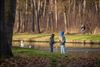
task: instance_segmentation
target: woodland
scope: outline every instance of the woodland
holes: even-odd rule
[[[64,31],[67,33],[80,33],[81,26],[84,25],[85,27],[85,33],[92,34],[99,34],[100,32],[100,0],[17,0],[16,9],[15,21],[14,28],[14,32],[17,33],[34,33],[32,32],[39,33],[43,33]]]

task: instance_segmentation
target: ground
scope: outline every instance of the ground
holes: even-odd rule
[[[36,49],[30,48],[32,49],[26,48],[12,48],[12,49],[14,56],[14,57],[7,59],[1,59],[0,62],[0,64],[1,62],[0,67],[100,67],[100,58],[99,56],[85,55],[84,54],[82,55],[69,54],[61,55],[59,52],[51,53],[47,51],[43,51]]]

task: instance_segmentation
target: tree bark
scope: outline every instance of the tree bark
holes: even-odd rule
[[[2,57],[6,57],[4,58],[8,57],[12,57],[13,55],[11,49],[12,45],[12,41],[13,29],[15,16],[15,12],[16,4],[16,0],[0,0],[0,5],[1,3],[0,10],[0,26],[1,24],[0,29],[0,44],[1,42],[0,47],[0,56]]]
[[[57,24],[58,20],[57,22],[58,19],[57,14],[58,16],[57,7],[57,0],[55,0],[55,19],[56,25],[55,25],[57,30],[58,26],[57,28]]]
[[[64,18],[65,28],[65,33],[67,29],[67,25],[66,27],[67,21],[66,12],[64,10]]]
[[[34,7],[35,13],[35,31],[36,33],[40,33],[40,20],[39,22],[40,18],[39,14],[40,6],[40,0],[38,0],[38,2],[34,0],[33,0],[34,4],[35,9]]]

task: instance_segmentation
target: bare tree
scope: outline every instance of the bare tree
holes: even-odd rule
[[[57,30],[57,24],[58,20],[57,22],[58,19],[57,14],[58,16],[57,12],[58,14],[57,9],[57,0],[55,0],[55,18],[56,26],[55,24]]]
[[[18,7],[17,12],[18,15],[15,16],[19,16],[15,18],[17,18],[17,22],[15,24],[15,28],[13,28],[20,32],[29,32],[30,34],[30,31],[40,33],[41,31],[44,32],[57,32],[63,30],[67,31],[65,32],[74,33],[79,33],[80,31],[81,24],[82,25],[84,25],[88,27],[86,27],[86,33],[90,33],[91,31],[93,34],[94,29],[96,31],[98,31],[100,25],[99,21],[100,15],[100,0],[18,0],[19,2],[19,6],[21,7]],[[87,25],[91,24],[90,25],[92,26],[88,26]],[[18,20],[19,17],[19,22]],[[30,5],[31,3],[31,7]]]

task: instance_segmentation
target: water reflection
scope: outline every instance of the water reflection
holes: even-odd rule
[[[100,48],[100,44],[91,44],[77,43],[66,43],[65,46],[67,48]],[[34,47],[34,48],[36,47],[40,48],[38,47],[42,48],[49,47],[49,43],[47,42],[23,42],[24,46],[26,47],[30,46],[30,45]],[[13,46],[20,46],[21,44],[21,42],[13,42]],[[60,47],[60,43],[55,43],[54,46],[55,48],[59,48]]]

